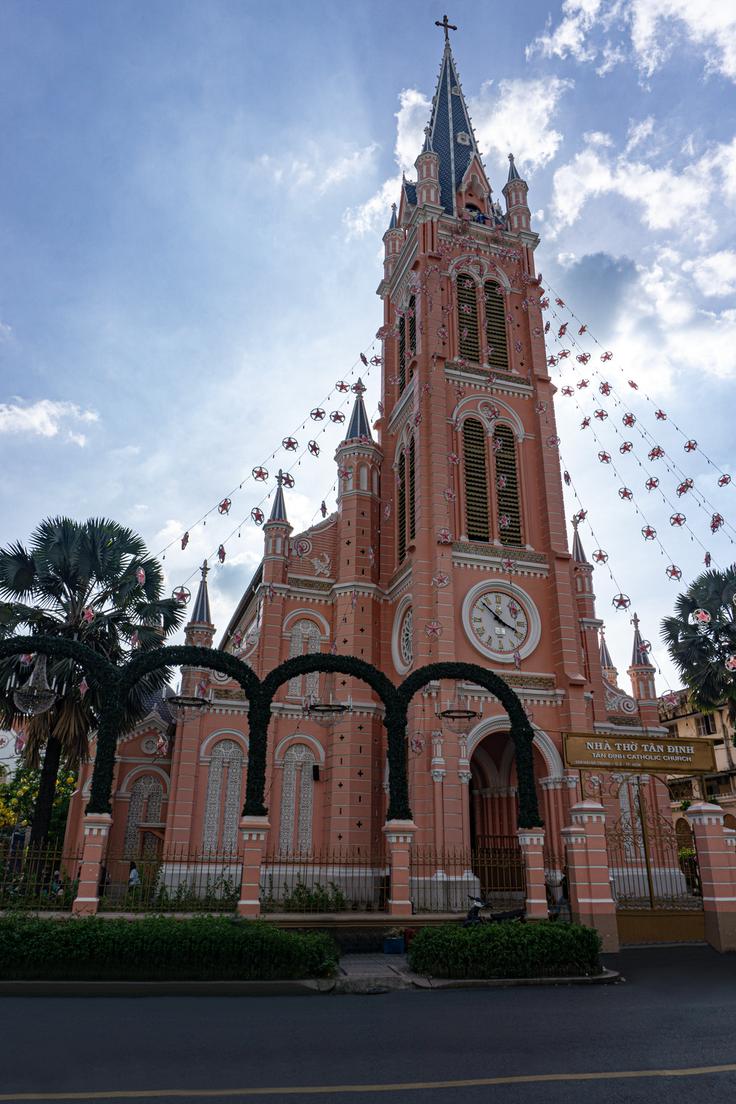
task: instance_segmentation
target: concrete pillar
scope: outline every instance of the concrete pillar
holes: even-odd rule
[[[615,902],[611,893],[608,858],[605,833],[605,814],[601,803],[591,800],[583,800],[571,808],[572,826],[562,829],[562,836],[565,840],[571,913],[574,921],[596,928],[601,936],[603,950],[610,953],[618,950],[619,946]]]
[[[89,813],[84,816],[83,827],[84,837],[81,869],[76,897],[73,903],[72,910],[75,915],[92,915],[97,913],[99,906],[99,889],[112,819],[111,814],[99,813]]]
[[[692,804],[686,812],[693,828],[702,888],[706,939],[716,949],[721,952],[736,950],[736,831],[724,828],[724,810],[719,806],[704,801]]]
[[[386,821],[383,829],[386,839],[390,869],[390,891],[388,903],[389,914],[403,917],[412,915],[410,875],[410,857],[413,841],[417,828],[413,821],[399,820]]]
[[[526,916],[528,920],[548,919],[548,907],[546,894],[543,849],[544,849],[544,830],[540,828],[532,829],[519,829],[517,835],[522,852],[524,856],[526,872],[526,898],[525,902]]]
[[[262,861],[266,849],[270,825],[267,816],[243,816],[240,820],[240,830],[243,842],[243,863],[240,898],[237,907],[238,915],[256,919],[260,914],[260,885]]]

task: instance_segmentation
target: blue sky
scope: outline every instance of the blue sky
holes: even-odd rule
[[[165,561],[172,586],[185,581],[260,499],[262,487],[238,488],[230,515],[192,524],[264,459],[273,472],[285,455],[273,452],[368,348],[380,323],[381,236],[402,167],[410,174],[441,58],[440,6],[408,0],[405,4],[186,2],[5,2],[0,15],[0,116],[6,152],[0,183],[0,453],[5,477],[0,488],[0,543],[24,538],[46,514],[109,515],[140,530],[154,553],[173,541]],[[702,451],[685,454],[673,420],[727,472],[732,471],[736,319],[736,133],[736,10],[699,0],[566,0],[565,4],[531,2],[504,16],[498,6],[456,2],[449,13],[458,68],[495,193],[501,192],[509,148],[529,182],[534,224],[542,236],[537,266],[605,347],[615,350],[607,377],[701,493],[736,525],[736,487],[718,488]],[[578,424],[594,408],[596,353],[589,367],[591,389],[557,401],[562,454],[619,583],[633,600],[652,639],[678,588],[663,575],[670,557],[690,579],[702,566],[701,540],[721,566],[732,562],[734,529],[709,533],[710,508],[685,495],[681,504],[695,537],[669,526],[670,506],[646,493],[635,458],[617,455],[621,408],[597,426],[601,447]],[[261,534],[249,520],[227,543],[227,562],[210,575],[215,618],[222,629],[261,554]],[[324,497],[331,506],[337,427],[330,427],[319,460],[303,459],[287,501],[296,528],[310,524]],[[631,630],[626,615],[612,611],[613,582],[597,572],[598,603],[619,668],[627,666]],[[641,517],[617,496],[618,479],[596,457],[608,448],[666,546],[667,557],[640,537]],[[631,375],[669,417],[658,423],[643,395],[626,390]],[[671,499],[677,473],[656,469]],[[302,446],[315,428],[310,422],[295,434]],[[371,376],[367,404],[374,411],[378,392]],[[176,539],[189,527],[192,539],[183,553]]]

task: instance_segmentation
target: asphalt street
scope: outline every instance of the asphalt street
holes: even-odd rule
[[[719,1104],[736,1100],[736,955],[720,956],[705,947],[676,947],[628,951],[606,963],[622,970],[626,981],[612,986],[397,992],[363,996],[115,998],[4,998],[0,1000],[0,1102],[26,1100],[246,1101],[348,1104],[359,1102],[453,1104],[487,1101],[516,1104],[640,1101],[692,1102],[694,1096]]]

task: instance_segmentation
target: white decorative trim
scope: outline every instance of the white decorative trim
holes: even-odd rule
[[[237,730],[227,729],[219,729],[208,735],[203,741],[200,747],[199,762],[210,762],[212,745],[218,740],[226,738],[233,739],[240,744],[247,760],[249,743],[248,738],[244,733]]]
[[[561,780],[564,775],[564,766],[559,751],[551,737],[542,729],[532,723],[534,733],[533,742],[540,752],[546,764],[550,776]],[[509,732],[510,724],[508,717],[504,715],[483,719],[468,733],[468,757],[472,758],[479,745],[486,735],[493,732]],[[510,772],[510,766],[514,756],[513,740],[509,739],[509,743],[504,752],[497,774],[498,784],[508,783]]]
[[[329,641],[330,637],[330,627],[326,618],[315,610],[311,608],[300,608],[291,611],[284,619],[282,626],[282,633],[287,634],[289,633],[292,622],[301,618],[312,619],[317,622],[320,627],[323,641]]]
[[[489,401],[477,395],[470,395],[462,399],[456,406],[451,415],[451,421],[459,423],[470,417],[475,417],[481,421],[487,432],[489,431],[489,423],[486,416],[480,408],[480,403]],[[522,420],[516,411],[504,401],[496,397],[492,403],[501,411],[501,416],[495,421],[494,426],[500,423],[508,423],[514,432],[517,441],[522,441],[525,435],[525,431]]]
[[[492,583],[485,579],[470,588],[463,601],[462,610],[462,624],[467,638],[477,651],[498,663],[513,664],[514,660],[513,655],[501,655],[484,646],[470,629],[470,617],[472,608],[477,598],[484,592],[492,588],[501,592],[522,602],[529,619],[529,633],[527,639],[518,651],[522,659],[531,654],[536,648],[541,637],[541,619],[534,601],[526,591],[515,583],[505,579],[494,580]]]
[[[283,766],[284,757],[283,752],[287,747],[290,742],[308,744],[316,753],[320,763],[325,764],[325,751],[322,745],[316,737],[300,732],[295,732],[282,738],[277,745],[274,752],[274,762],[275,766],[279,767]]]
[[[167,800],[170,783],[170,777],[168,773],[160,767],[144,761],[140,766],[133,769],[126,775],[122,785],[115,793],[115,798],[122,798],[131,796],[132,785],[142,776],[155,775],[163,782],[163,800]]]

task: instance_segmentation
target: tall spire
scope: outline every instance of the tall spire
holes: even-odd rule
[[[428,139],[434,152],[439,156],[440,203],[447,213],[456,215],[456,193],[474,156],[480,156],[467,107],[460,84],[449,40],[448,29],[457,29],[445,21],[437,21],[437,25],[445,28],[445,46],[430,119]]]
[[[615,666],[612,660],[607,644],[603,627],[601,627],[600,634],[600,656],[601,666],[604,670],[609,669],[613,669]]]
[[[636,612],[631,619],[634,626],[634,634],[631,667],[645,667],[654,670],[654,667],[649,658],[649,648],[642,639],[639,629],[640,622]]]
[[[509,153],[508,157],[509,163],[509,171],[507,181],[508,184],[515,180],[520,180],[522,179],[515,165],[515,161],[513,153]]]
[[[205,559],[200,570],[201,572],[201,577],[189,624],[212,624],[208,591],[207,580],[207,576],[209,569],[207,560]]]
[[[345,440],[350,441],[360,439],[372,441],[372,435],[362,396],[366,389],[359,377],[354,387],[356,396],[350,421]]]
[[[284,476],[282,470],[279,470],[277,477],[277,488],[268,522],[277,522],[288,523],[282,485],[284,481]]]

